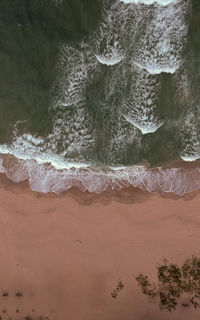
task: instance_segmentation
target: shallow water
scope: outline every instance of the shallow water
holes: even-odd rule
[[[0,170],[14,181],[29,180],[32,189],[44,192],[61,192],[72,186],[93,192],[101,192],[108,189],[120,188],[131,185],[153,192],[174,192],[180,195],[200,188],[199,160],[200,156],[200,101],[199,96],[200,74],[200,4],[198,0],[101,0],[81,1],[77,0],[49,1],[30,1],[20,0],[16,4],[9,0],[0,2],[0,61],[1,67],[0,80],[1,88],[0,103],[1,107],[0,128]],[[194,162],[194,166],[186,171],[181,169],[183,162]],[[180,159],[180,166],[172,168],[171,163]]]

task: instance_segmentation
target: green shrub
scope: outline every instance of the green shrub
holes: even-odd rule
[[[182,296],[186,297],[186,302],[182,305],[186,306],[192,304],[195,309],[199,308],[200,298],[200,257],[193,256],[187,259],[181,267],[175,264],[170,264],[166,261],[163,262],[163,264],[158,266],[157,271],[158,283],[156,284],[150,282],[147,276],[140,274],[136,279],[138,284],[142,291],[148,298],[149,302],[154,302],[159,301],[159,306],[161,310],[165,310],[170,312],[176,309],[180,299]]]

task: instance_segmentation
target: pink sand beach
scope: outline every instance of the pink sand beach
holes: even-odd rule
[[[109,192],[99,195],[84,193],[74,190],[68,192],[62,195],[41,194],[31,191],[26,183],[13,184],[2,175],[0,185],[0,251],[1,261],[0,284],[0,316],[4,319],[22,319],[28,315],[33,319],[38,319],[42,316],[54,320],[171,320],[196,320],[200,318],[200,311],[194,311],[192,306],[187,307],[179,306],[175,312],[169,313],[160,311],[157,305],[150,304],[140,290],[135,279],[139,273],[144,273],[154,280],[156,275],[156,266],[165,258],[174,263],[182,263],[187,257],[200,252],[200,191],[181,197],[169,195],[163,197],[131,189],[115,192]],[[112,298],[111,293],[120,279],[124,283],[124,287],[116,299]]]

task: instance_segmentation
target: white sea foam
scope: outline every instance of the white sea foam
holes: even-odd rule
[[[86,90],[87,87],[91,82],[95,74],[95,71],[98,64],[90,49],[84,42],[74,47],[65,44],[61,49],[57,66],[58,70],[58,76],[52,91],[55,95],[50,109],[56,111],[53,120],[53,128],[51,133],[46,138],[39,150],[45,152],[50,159],[57,158],[57,154],[63,153],[62,154],[63,159],[67,157],[69,162],[83,161],[83,153],[90,149],[94,144],[94,139],[92,135],[92,129],[90,123],[90,118],[85,106]],[[18,147],[19,138],[14,142]],[[31,153],[35,152],[35,148],[32,148]],[[23,135],[24,143],[28,143],[27,142]]]
[[[3,159],[0,159],[0,173],[4,173],[5,171],[3,164]]]
[[[92,80],[96,66],[96,60],[89,47],[85,43],[81,43],[75,47],[69,45],[65,45],[61,47],[58,61],[57,65],[58,73],[57,80],[53,88],[53,92],[56,96],[53,102],[53,108],[62,106],[67,107],[67,106],[79,104],[85,100],[85,93],[86,87]]]
[[[199,106],[198,104],[188,109],[183,120],[182,129],[181,127],[182,148],[181,157],[184,161],[191,162],[200,159],[200,134],[199,125],[200,121],[199,110]]]
[[[52,132],[45,138],[33,136],[33,135],[25,133],[20,136],[16,126],[13,135],[13,141],[9,144],[0,145],[0,153],[13,155],[15,158],[26,161],[37,161],[38,164],[44,164],[48,163],[56,169],[60,170],[73,167],[85,167],[83,154],[93,146],[94,141],[92,136],[90,133],[90,128],[88,123],[89,119],[87,116],[85,108],[81,105],[77,105],[76,108],[72,107],[68,107],[60,112],[58,111],[54,120]]]
[[[130,3],[140,4],[151,5],[155,3],[158,3],[159,5],[166,6],[175,1],[177,0],[119,0],[125,3],[132,4]]]
[[[45,150],[56,154],[60,153],[60,150],[63,150],[63,154],[69,159],[73,160],[73,162],[76,158],[79,162],[83,157],[83,153],[93,147],[94,143],[94,139],[92,133],[92,129],[90,123],[90,118],[86,108],[84,104],[78,104],[75,106],[69,106],[63,110],[56,113],[53,124],[53,130],[47,137],[44,144]]]
[[[36,191],[45,193],[50,192],[60,193],[72,187],[77,187],[82,191],[86,191],[100,193],[107,190],[118,189],[130,186],[136,187],[153,193],[173,192],[180,195],[200,189],[200,169],[198,168],[191,170],[185,170],[181,168],[174,168],[166,169],[164,168],[150,169],[143,166],[135,166],[123,168],[116,168],[116,170],[109,168],[103,170],[99,168],[85,167],[74,167],[70,169],[67,164],[65,169],[58,170],[49,164],[50,160],[45,164],[40,164],[35,160],[27,160],[17,159],[8,155],[1,155],[3,170],[9,178],[16,182],[28,180],[31,188]]]
[[[198,155],[188,156],[181,155],[181,157],[184,161],[188,162],[192,162],[197,160],[200,159],[200,154],[196,154]]]
[[[39,165],[48,164],[49,164],[57,170],[69,169],[74,168],[82,168],[87,167],[90,165],[83,163],[66,161],[64,158],[63,154],[61,155],[57,155],[47,151],[48,152],[41,152],[43,151],[36,149],[38,148],[30,147],[24,140],[23,145],[17,145],[17,147],[5,145],[0,145],[0,154],[8,155],[12,155],[13,156],[17,159],[27,161],[27,163],[30,161],[36,161]],[[4,172],[2,158],[1,161],[0,172]],[[22,142],[22,137],[20,139]],[[26,152],[23,151],[26,150]]]
[[[114,1],[109,5],[105,5],[101,21],[95,33],[92,35],[91,40],[92,46],[96,57],[100,63],[108,65],[113,65],[118,63],[124,59],[126,48],[125,41],[127,37],[128,27],[127,23],[127,19],[130,19],[134,13],[134,10],[131,10],[125,6],[121,3]],[[134,25],[134,18],[132,22]],[[129,12],[132,11],[132,13]]]
[[[140,132],[136,127],[127,122],[121,114],[119,111],[117,118],[116,116],[116,123],[112,131],[111,139],[106,151],[106,155],[109,162],[110,163],[114,163],[123,162],[124,156],[126,153],[128,149],[134,149],[134,155],[132,155],[132,157],[133,161],[137,161],[139,152],[141,145],[142,134]]]
[[[127,121],[131,123],[142,132],[142,134],[152,133],[159,129],[162,126],[163,122],[160,118],[158,107],[159,95],[161,83],[161,75],[153,75],[149,74],[146,70],[141,70],[138,68],[134,68],[136,69],[132,69],[132,81],[129,85],[129,90],[128,94],[124,103],[124,109],[123,113],[124,117]]]
[[[194,94],[193,84],[187,69],[187,65],[183,65],[174,75],[172,78],[172,83],[175,90],[175,100],[177,107],[182,108],[183,112],[179,120],[179,124],[180,130],[179,132],[182,143],[181,157],[184,161],[188,162],[192,162],[200,159],[200,132],[199,128],[200,122],[200,116],[199,112],[200,108],[199,102],[200,98]]]
[[[170,73],[172,74],[176,72],[177,70],[181,65],[179,62],[177,65],[175,65],[170,67],[166,66],[162,66],[158,65],[159,66],[153,65],[145,65],[147,64],[140,62],[142,63],[134,62],[136,66],[137,66],[142,69],[144,69],[148,72],[153,75],[155,74],[166,73]]]
[[[158,3],[143,10],[140,19],[142,21],[140,31],[138,35],[138,40],[132,54],[132,61],[138,66],[145,69],[152,74],[158,74],[163,72],[168,73],[174,73],[183,63],[183,59],[188,29],[188,18],[191,7],[189,0],[178,0],[172,2],[165,6],[160,6]]]
[[[143,135],[145,134],[152,133],[156,132],[163,124],[163,121],[158,122],[157,125],[150,122],[143,121],[143,123],[142,124],[142,120],[137,122],[137,121],[131,118],[128,117],[130,116],[125,116],[124,114],[124,118],[129,122],[134,125],[134,126],[140,130]]]
[[[100,56],[96,55],[97,60],[102,64],[109,65],[107,66],[111,65],[114,65],[120,62],[123,58],[123,56],[119,55],[118,54],[113,52],[109,55]]]
[[[151,169],[144,166],[139,166],[103,168],[92,167],[86,156],[95,145],[95,140],[90,115],[85,104],[89,94],[87,91],[99,67],[99,63],[113,66],[111,71],[104,80],[105,86],[104,99],[99,99],[95,108],[102,108],[110,118],[106,121],[103,116],[104,127],[109,138],[104,147],[104,155],[109,163],[122,163],[128,148],[134,148],[133,161],[137,162],[137,155],[143,134],[155,132],[163,123],[159,113],[158,105],[161,82],[162,72],[174,73],[182,64],[183,52],[188,27],[186,16],[189,11],[189,0],[167,1],[140,0],[130,1],[113,1],[110,8],[103,13],[103,20],[93,38],[88,45],[82,44],[75,47],[67,45],[62,47],[58,64],[58,79],[54,88],[56,95],[51,107],[56,110],[53,122],[53,130],[45,139],[28,134],[16,135],[10,145],[0,145],[0,172],[5,174],[14,181],[28,180],[31,188],[41,192],[62,192],[72,187],[78,187],[80,190],[99,193],[112,189],[119,189],[130,186],[136,187],[151,192],[173,192],[180,195],[200,188],[200,168],[187,171],[180,168],[159,168]],[[186,114],[184,121],[182,135],[183,148],[181,156],[184,161],[193,161],[200,158],[199,135],[197,117]],[[126,5],[131,2],[139,5]],[[135,43],[135,35],[139,40]],[[153,6],[143,6],[150,3]]]
[[[174,89],[175,95],[175,102],[177,106],[180,105],[182,109],[186,106],[190,106],[192,101],[193,101],[192,92],[193,92],[191,80],[190,80],[188,72],[187,67],[184,63],[180,69],[172,76],[172,84],[175,90]]]

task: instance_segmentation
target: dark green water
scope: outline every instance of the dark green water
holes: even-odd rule
[[[100,167],[106,176],[103,168],[122,166],[129,166],[145,164],[151,167],[161,166],[181,159],[188,162],[194,161],[195,173],[195,189],[199,188],[199,169],[197,161],[200,157],[200,1],[178,0],[165,6],[162,0],[151,5],[146,4],[126,3],[119,0],[64,0],[59,2],[43,0],[0,0],[0,111],[0,137],[2,160],[2,171],[15,181],[30,179],[35,174],[40,177],[33,189],[42,190],[38,186],[45,181],[51,181],[43,192],[63,190],[74,184],[95,192],[95,187],[88,186],[91,182],[100,185],[101,174],[93,177],[88,172],[84,178],[79,176],[80,172],[71,173],[68,163],[88,165],[94,169]],[[68,179],[57,190],[56,185],[59,178],[61,173],[61,180]],[[165,179],[170,184],[174,173],[167,173]],[[123,174],[111,183],[118,185],[121,178],[127,180]],[[107,186],[109,178],[104,176],[103,179]],[[128,179],[127,185],[135,183]],[[79,177],[76,183],[76,173]],[[53,175],[57,177],[55,183]]]
[[[1,120],[0,133],[1,143],[8,141],[12,128],[14,122],[20,120],[28,120],[32,131],[36,133],[43,134],[47,133],[50,129],[51,118],[48,113],[51,97],[51,89],[57,76],[56,65],[60,47],[65,43],[76,42],[87,38],[90,33],[96,26],[100,15],[101,5],[100,1],[84,1],[68,0],[57,6],[53,1],[22,1],[2,0],[0,4],[0,56],[1,72],[0,76],[1,90]]]

